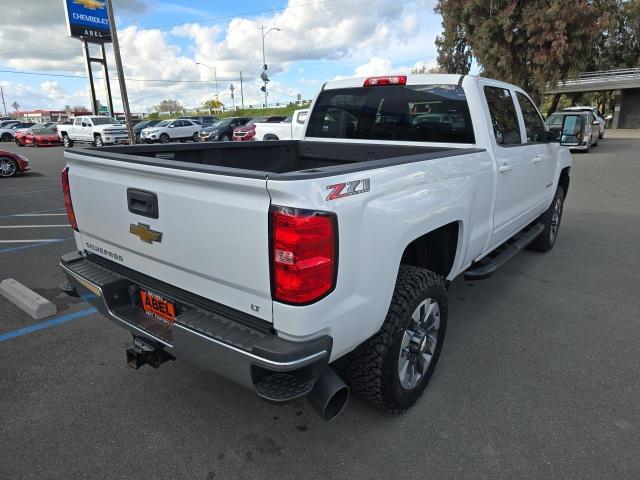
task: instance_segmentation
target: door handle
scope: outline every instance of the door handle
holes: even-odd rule
[[[532,160],[534,164],[538,164],[542,162],[542,158],[541,156],[537,156],[532,159]]]
[[[498,170],[500,171],[498,172],[504,173],[509,171],[513,169],[513,166],[510,164],[505,162],[501,164]]]

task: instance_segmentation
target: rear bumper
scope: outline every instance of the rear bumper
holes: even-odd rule
[[[204,308],[201,302],[191,294],[149,278],[135,272],[127,273],[125,267],[111,268],[108,260],[73,252],[63,256],[60,264],[68,279],[81,297],[93,305],[100,313],[136,336],[162,347],[178,359],[184,359],[202,368],[212,371],[237,383],[253,389],[270,376],[279,373],[289,374],[301,382],[313,382],[326,369],[331,352],[332,340],[330,336],[323,336],[310,341],[294,342],[280,338],[267,328],[270,324],[261,320],[250,318],[266,325],[253,326],[234,318],[235,313],[223,312],[215,308]],[[173,301],[180,306],[175,322],[172,327],[145,314],[142,309],[134,304],[137,297],[137,287],[148,289]]]

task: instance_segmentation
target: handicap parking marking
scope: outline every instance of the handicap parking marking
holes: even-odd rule
[[[91,307],[83,310],[55,318],[12,331],[0,335],[0,342],[1,342],[25,335],[48,328],[62,324],[67,322],[73,320],[87,316],[97,312],[95,308]]]

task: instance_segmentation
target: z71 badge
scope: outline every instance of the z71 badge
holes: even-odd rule
[[[327,201],[335,200],[341,198],[358,194],[365,193],[370,191],[370,178],[346,182],[327,186],[326,188],[332,192],[326,197]]]

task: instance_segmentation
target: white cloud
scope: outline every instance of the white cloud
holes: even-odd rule
[[[300,89],[312,89],[329,78],[300,68],[288,85],[282,84],[282,77],[300,60],[336,61],[353,66],[354,74],[361,76],[409,71],[418,59],[432,59],[435,55],[434,39],[440,29],[439,20],[434,21],[431,2],[420,0],[393,2],[386,0],[352,0],[310,5],[308,0],[289,0],[288,9],[256,18],[233,18],[225,23],[180,25],[170,29],[142,29],[132,25],[119,31],[130,102],[134,111],[142,111],[166,98],[173,98],[188,106],[195,106],[215,95],[212,72],[194,64],[200,62],[216,68],[220,99],[230,105],[229,84],[233,81],[239,101],[238,75],[241,70],[245,78],[245,103],[261,103],[258,77],[262,62],[262,42],[260,26],[281,28],[269,33],[266,39],[266,59],[269,66],[271,102],[293,100]],[[20,70],[62,71],[85,75],[79,41],[67,37],[62,10],[58,1],[37,2],[16,4],[10,15],[0,18],[0,59],[8,66]],[[134,19],[143,11],[152,9],[185,13],[199,17],[205,16],[206,10],[184,11],[193,9],[175,2],[147,3],[140,0],[119,0],[116,4],[120,25]],[[61,108],[63,98],[79,96],[55,90],[64,88],[64,80],[43,83],[39,96],[47,106]],[[96,88],[101,102],[106,103],[103,80],[96,80]],[[178,79],[185,82],[141,82],[136,79]],[[118,82],[114,79],[111,83],[114,99],[119,98]],[[115,73],[113,57],[108,55],[111,74]]]

